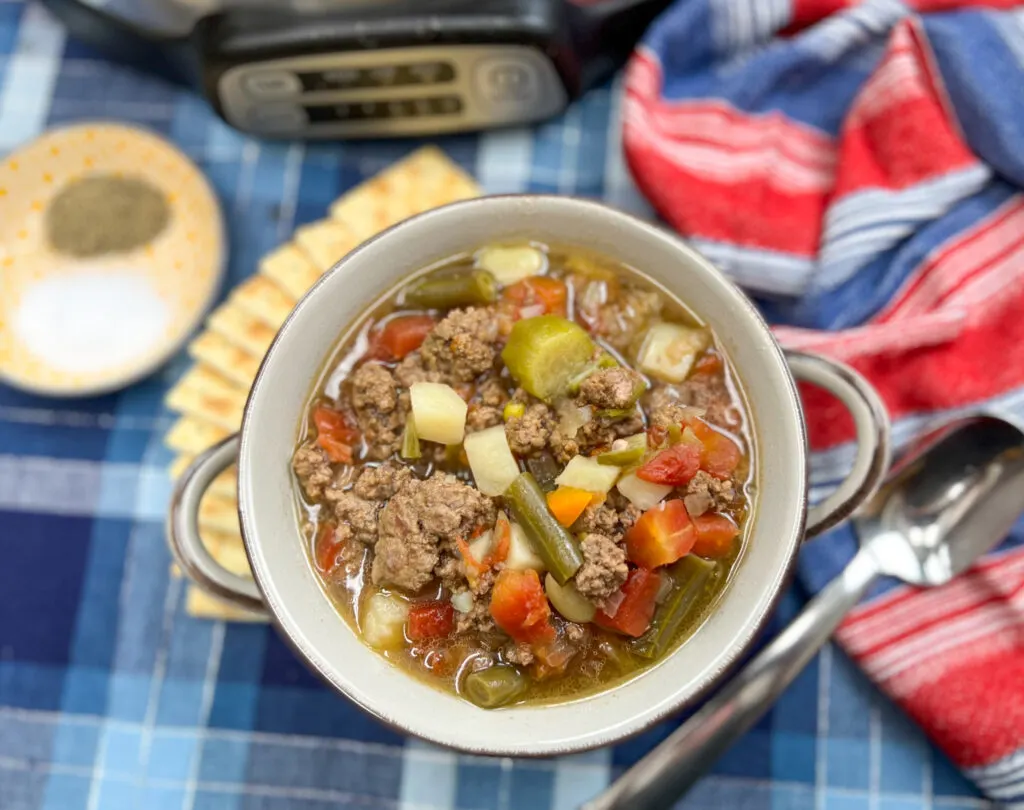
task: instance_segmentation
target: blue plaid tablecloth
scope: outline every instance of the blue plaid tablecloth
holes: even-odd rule
[[[317,810],[321,808],[404,808],[408,810],[569,810],[598,790],[672,730],[668,723],[613,749],[558,759],[520,760],[466,757],[400,737],[322,687],[269,627],[194,620],[184,612],[184,583],[171,577],[163,523],[170,487],[161,436],[172,420],[160,401],[187,363],[183,354],[147,380],[113,396],[69,401],[44,400],[0,386],[0,810]],[[406,141],[332,144],[262,143],[229,130],[198,97],[107,63],[66,38],[61,27],[36,5],[0,0],[0,155],[30,139],[47,127],[85,119],[110,118],[141,124],[170,138],[203,169],[219,194],[230,227],[230,285],[254,271],[258,257],[288,237],[296,225],[323,217],[327,205],[347,188],[377,172],[418,144]],[[963,810],[988,806],[916,729],[884,700],[839,651],[828,647],[760,723],[726,755],[681,806],[751,810]],[[592,92],[559,119],[536,128],[440,139],[439,144],[491,192],[530,190],[602,197],[621,207],[649,214],[621,162],[616,85]],[[789,593],[772,629],[798,611],[803,595]]]

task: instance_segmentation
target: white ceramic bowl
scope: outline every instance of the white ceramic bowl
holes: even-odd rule
[[[420,737],[470,752],[509,755],[541,755],[565,753],[613,743],[677,711],[715,684],[748,647],[768,617],[789,576],[807,521],[807,449],[803,416],[790,366],[762,318],[743,294],[714,267],[673,234],[597,203],[565,197],[503,196],[460,202],[413,218],[376,237],[345,257],[301,300],[270,348],[250,395],[241,430],[239,461],[239,507],[242,529],[256,584],[219,569],[197,538],[195,512],[200,495],[212,477],[233,459],[240,442],[232,438],[197,460],[176,489],[170,524],[172,543],[184,569],[209,591],[250,608],[264,606],[299,656],[331,686],[386,723]],[[756,477],[757,501],[745,547],[726,592],[702,627],[674,652],[626,684],[571,702],[486,711],[410,676],[364,645],[331,605],[311,567],[299,529],[290,464],[310,388],[341,333],[380,295],[423,267],[490,242],[517,238],[584,246],[639,269],[676,294],[710,324],[731,359],[749,398],[757,449]],[[852,475],[834,496],[811,512],[814,531],[842,519],[878,482],[884,466],[884,416],[863,381],[844,368],[807,355],[789,358],[797,374],[837,392],[854,414],[862,446]]]

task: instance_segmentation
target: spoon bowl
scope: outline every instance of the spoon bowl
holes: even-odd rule
[[[1024,489],[1024,433],[1012,423],[992,416],[977,416],[950,423],[924,436],[903,455],[887,482],[853,521],[863,548],[870,547],[877,560],[881,574],[896,577],[911,585],[928,586],[942,585],[969,567],[975,560],[1008,533],[1021,512]]]

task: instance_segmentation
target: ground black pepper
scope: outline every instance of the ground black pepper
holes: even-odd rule
[[[46,211],[45,224],[48,241],[57,251],[79,258],[88,258],[110,253],[124,253],[145,245],[161,233],[170,219],[170,210],[163,192],[142,179],[111,174],[95,174],[73,182],[59,192]]]

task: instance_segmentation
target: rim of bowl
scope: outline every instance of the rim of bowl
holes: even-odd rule
[[[414,729],[357,697],[316,660],[316,651],[308,649],[295,638],[292,628],[273,608],[267,592],[275,593],[262,566],[257,563],[249,546],[247,489],[239,486],[238,513],[245,552],[257,586],[263,596],[270,621],[299,660],[342,699],[346,699],[373,719],[394,731],[472,755],[536,758],[590,751],[633,738],[700,701],[732,675],[766,627],[793,578],[807,520],[808,465],[807,460],[809,446],[805,419],[797,386],[782,350],[760,312],[732,280],[675,232],[600,201],[569,195],[513,193],[488,195],[456,201],[407,218],[366,240],[340,259],[303,296],[282,325],[261,362],[244,407],[240,437],[238,475],[241,483],[242,461],[252,440],[247,431],[253,404],[265,382],[268,363],[287,332],[302,317],[301,310],[336,273],[343,272],[350,259],[386,239],[409,224],[435,218],[439,213],[448,217],[452,211],[496,201],[532,202],[574,206],[604,215],[610,214],[645,232],[648,238],[665,239],[726,282],[726,289],[734,304],[756,323],[774,357],[785,371],[783,381],[795,407],[795,415],[799,426],[797,462],[801,468],[801,496],[797,505],[796,535],[785,563],[776,576],[776,587],[755,620],[747,626],[745,637],[729,646],[728,657],[717,671],[706,674],[702,683],[688,694],[678,695],[630,729],[591,734],[585,741],[553,745],[540,740],[532,750],[499,744],[482,747],[461,744],[454,736],[429,730]],[[582,698],[586,699],[604,696],[637,680],[659,664],[655,664],[637,676]],[[383,659],[380,653],[365,645],[366,654]],[[661,660],[665,661],[680,652],[679,645]],[[575,702],[571,699],[551,704],[566,705]],[[415,676],[402,672],[403,676],[411,679]],[[354,635],[358,633],[344,620]],[[752,430],[757,434],[756,418]],[[290,612],[282,611],[290,621]]]

